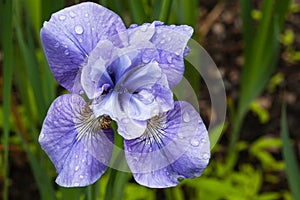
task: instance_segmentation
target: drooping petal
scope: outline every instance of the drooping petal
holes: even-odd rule
[[[115,35],[126,30],[126,28],[120,17],[113,12],[97,4],[89,2],[86,2],[63,9],[53,14],[48,22],[45,22],[43,27],[41,30],[41,38],[43,46],[49,65],[54,76],[61,85],[71,92],[81,92],[79,91],[74,91],[73,87],[78,88],[81,82],[75,82],[75,78],[81,76],[78,76],[79,69],[81,68],[90,53],[95,47],[99,41]],[[114,41],[116,45],[119,42],[116,36]]]
[[[93,114],[89,112],[85,103],[81,97],[77,95],[66,94],[57,98],[52,104],[49,109],[43,124],[39,139],[42,149],[46,152],[53,163],[58,173],[56,181],[59,185],[67,187],[84,186],[94,183],[106,170],[112,151],[113,130],[109,129],[105,130],[101,129],[98,121]],[[95,151],[97,149],[98,158],[94,156],[90,153]],[[101,157],[106,159],[97,159]],[[89,145],[91,143],[95,146]]]
[[[139,184],[154,188],[162,188],[175,186],[179,183],[178,179],[198,177],[202,174],[208,163],[210,155],[210,148],[208,136],[208,133],[199,115],[191,105],[185,102],[175,102],[174,109],[148,120],[147,128],[144,134],[139,138],[131,140],[124,140],[124,146],[126,159],[129,167],[133,173],[134,178]]]
[[[159,55],[155,54],[150,54],[144,57],[145,59],[149,60],[156,60],[159,64],[163,71],[167,76],[170,88],[174,88],[180,81],[183,75],[184,71],[184,58],[188,52],[187,43],[191,36],[192,36],[193,30],[192,28],[186,25],[177,26],[173,25],[165,25],[161,22],[156,21],[151,24],[146,23],[140,26],[135,25],[130,27],[128,31],[130,36],[137,34],[142,34],[141,30],[144,30],[146,37],[138,37],[142,39],[135,39],[136,37],[130,40],[132,45],[141,43],[141,41],[148,41],[150,39],[151,46],[150,44],[144,45],[137,45],[140,49],[145,48],[151,48],[157,50]]]

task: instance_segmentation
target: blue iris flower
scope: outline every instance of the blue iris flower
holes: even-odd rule
[[[53,14],[50,20],[46,22],[41,30],[41,38],[43,46],[51,71],[58,82],[71,93],[60,96],[52,103],[45,118],[39,138],[39,142],[54,164],[58,173],[56,181],[59,185],[67,187],[85,186],[93,183],[100,178],[109,165],[113,149],[114,133],[109,124],[114,120],[118,126],[118,132],[124,139],[124,149],[127,163],[135,179],[139,184],[155,188],[163,188],[177,185],[182,178],[191,178],[200,176],[208,163],[210,155],[208,134],[200,116],[189,103],[181,101],[173,101],[172,89],[180,82],[184,71],[184,58],[189,52],[187,45],[193,31],[191,27],[184,25],[179,26],[167,25],[157,21],[140,25],[132,25],[127,29],[119,16],[98,4],[87,2],[66,8]]]

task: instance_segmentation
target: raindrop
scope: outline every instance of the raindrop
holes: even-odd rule
[[[69,50],[67,48],[64,52],[65,55],[69,55]]]
[[[161,28],[160,30],[159,28],[156,32],[159,34],[162,32]]]
[[[120,121],[123,121],[121,122],[125,124],[129,123],[129,119],[128,118],[124,118]]]
[[[87,148],[84,148],[84,152],[87,152]]]
[[[209,159],[209,153],[203,153],[202,156],[203,159],[205,160]]]
[[[206,143],[208,141],[204,138],[202,138],[201,141],[201,143]]]
[[[152,152],[153,151],[152,147],[149,147],[149,152]]]
[[[149,63],[151,59],[146,55],[145,54],[142,58],[142,61],[145,63]]]
[[[85,177],[82,175],[79,176],[81,180],[82,179]]]
[[[40,137],[42,140],[45,136],[45,134],[43,133],[42,134],[41,132]]]
[[[183,134],[184,133],[180,132],[179,131],[178,136],[180,139],[181,139],[185,138],[183,136]]]
[[[77,25],[76,27],[75,25],[75,30],[76,34],[80,34],[79,35],[83,33],[83,27],[79,25]]]
[[[59,18],[60,20],[64,21],[66,18],[66,16],[64,15],[60,15]]]
[[[82,38],[80,38],[78,39],[81,44],[83,42]]]
[[[168,63],[172,63],[173,58],[171,58],[173,57],[169,55],[168,57],[167,55],[167,59]]]
[[[190,144],[195,147],[199,146],[199,144],[200,144],[198,140],[193,138],[193,139],[190,140]]]
[[[87,13],[86,12],[85,17],[88,17],[90,15]]]
[[[190,116],[188,112],[184,112],[182,117],[184,122],[189,122],[190,120]]]
[[[82,159],[82,163],[86,162],[85,161],[85,159]]]
[[[58,48],[60,46],[59,42],[56,42],[54,46],[56,48]]]
[[[147,31],[148,27],[145,25],[144,25],[140,27],[140,30],[144,32]]]
[[[165,40],[161,40],[160,43],[163,44],[165,43]]]
[[[75,17],[78,15],[72,11],[69,12],[70,17],[74,18]]]
[[[77,182],[75,183],[74,184],[75,187],[79,186],[79,183]]]
[[[79,170],[79,166],[78,164],[75,168],[75,171],[78,171]]]

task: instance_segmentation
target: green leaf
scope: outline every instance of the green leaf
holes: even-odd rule
[[[132,20],[133,23],[141,24],[146,22],[144,21],[147,21],[147,18],[143,1],[141,0],[128,0],[128,4]]]
[[[31,168],[39,190],[41,196],[43,200],[55,200],[56,198],[54,190],[51,184],[52,182],[49,177],[40,164],[38,160],[32,151],[27,143],[21,135],[20,133],[19,135],[20,137],[25,151],[29,160]]]
[[[294,153],[290,142],[287,123],[286,109],[285,105],[282,106],[281,119],[281,136],[283,143],[282,152],[283,150],[283,157],[286,164],[286,170],[288,182],[294,199],[300,199],[300,189],[299,191],[300,185],[300,171],[299,167],[297,163],[297,160]]]
[[[209,132],[210,145],[211,151],[217,143],[220,138],[222,134],[227,128],[227,124],[226,123],[224,124],[220,124],[215,127]]]
[[[1,27],[1,41],[3,49],[4,58],[3,63],[3,104],[4,126],[3,135],[4,157],[4,181],[3,198],[4,200],[8,199],[9,174],[9,162],[8,158],[9,154],[9,131],[10,133],[9,119],[11,107],[11,93],[12,89],[13,59],[13,24],[12,15],[13,17],[12,1],[1,1],[0,7]]]

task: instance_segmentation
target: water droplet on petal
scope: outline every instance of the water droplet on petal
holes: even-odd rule
[[[84,148],[84,152],[87,152],[87,148]]]
[[[190,140],[190,144],[195,147],[199,146],[200,142],[196,139],[194,138]]]
[[[83,164],[85,161],[85,159],[80,160],[82,161]]]
[[[149,152],[152,152],[153,150],[151,146],[149,149]]]
[[[59,42],[56,42],[54,46],[56,48],[58,48],[60,46]]]
[[[80,38],[78,39],[81,44],[83,42],[82,38]]]
[[[82,179],[85,177],[82,175],[79,176],[81,180]]]
[[[182,117],[184,122],[189,122],[190,120],[190,116],[188,112],[184,112]]]
[[[40,137],[42,140],[45,136],[45,134],[43,133],[42,134],[41,132]]]
[[[77,182],[75,183],[74,184],[75,187],[79,186],[79,183]]]
[[[165,40],[161,40],[160,43],[163,44],[165,43]]]
[[[180,139],[181,139],[185,138],[183,136],[183,134],[184,133],[180,132],[179,131],[178,136]]]
[[[147,31],[148,27],[146,25],[142,25],[140,28],[140,30],[144,32]]]
[[[67,48],[64,52],[65,55],[69,55],[69,50]]]
[[[75,168],[75,171],[78,171],[79,170],[79,166],[78,164]]]
[[[209,153],[206,153],[206,152],[202,154],[202,158],[205,160],[209,159],[210,155],[209,157]]]
[[[74,18],[75,17],[78,15],[72,11],[69,12],[70,17]]]
[[[162,32],[161,28],[160,30],[159,28],[156,32],[159,34]]]
[[[62,22],[63,21],[66,19],[66,16],[64,15],[60,15],[59,18]]]
[[[75,25],[75,30],[76,34],[80,34],[79,35],[83,33],[83,27],[79,25],[77,25],[76,27]]]
[[[173,58],[171,58],[173,57],[169,55],[168,57],[167,55],[167,59],[168,63],[172,63]]]
[[[87,13],[83,16],[88,17],[90,15]]]
[[[125,124],[129,123],[129,119],[128,118],[124,118],[120,121]]]
[[[146,55],[145,54],[142,58],[142,61],[145,63],[149,63],[151,59]]]
[[[200,141],[202,142],[200,143],[206,143],[208,141],[204,138],[203,137]]]

